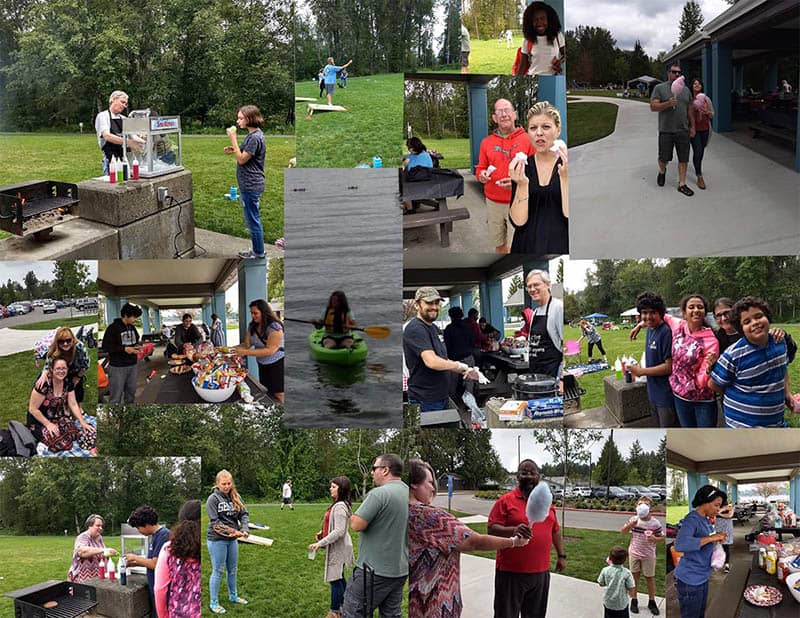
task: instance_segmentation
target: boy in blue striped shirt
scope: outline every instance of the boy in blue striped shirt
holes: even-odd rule
[[[747,296],[741,299],[733,307],[733,320],[743,337],[724,352],[714,367],[709,384],[714,391],[724,395],[723,404],[726,425],[731,428],[746,427],[785,427],[784,408],[791,405],[791,395],[787,370],[788,358],[786,341],[777,343],[769,333],[771,314],[768,304],[760,298]]]

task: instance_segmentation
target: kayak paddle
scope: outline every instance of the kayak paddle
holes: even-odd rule
[[[372,338],[381,339],[387,338],[391,332],[390,327],[383,325],[370,325],[362,328],[354,327],[350,329],[363,332]],[[289,321],[314,325],[314,321],[289,318],[284,318],[284,321]]]

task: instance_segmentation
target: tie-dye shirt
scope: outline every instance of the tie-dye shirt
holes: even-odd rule
[[[462,600],[460,592],[460,553],[456,549],[463,541],[473,534],[472,530],[452,515],[441,509],[429,505],[409,504],[408,536],[409,548],[409,616],[424,616],[428,618],[455,618],[461,615],[462,607]]]

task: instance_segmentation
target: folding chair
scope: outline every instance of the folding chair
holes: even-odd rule
[[[569,365],[570,358],[574,361],[577,357],[577,364],[582,364],[582,359],[580,345],[580,340],[569,340],[565,341],[566,347],[564,354],[564,361],[565,365]]]

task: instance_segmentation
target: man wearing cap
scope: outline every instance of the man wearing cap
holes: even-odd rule
[[[516,126],[517,114],[511,102],[506,99],[498,99],[495,103],[492,118],[497,127],[493,133],[483,139],[480,146],[479,162],[475,169],[475,175],[478,181],[484,185],[485,200],[487,209],[487,223],[490,239],[495,248],[496,253],[508,253],[513,234],[513,229],[509,221],[509,210],[511,198],[511,180],[509,176],[509,164],[520,151],[526,155],[534,154],[534,148],[524,128]]]
[[[455,372],[466,378],[476,379],[469,366],[461,362],[448,359],[442,333],[434,323],[438,316],[442,298],[434,287],[422,287],[415,292],[415,303],[417,315],[408,322],[404,329],[403,340],[404,360],[409,372],[408,383],[408,403],[419,404],[421,412],[448,409],[449,378],[447,372]]]

